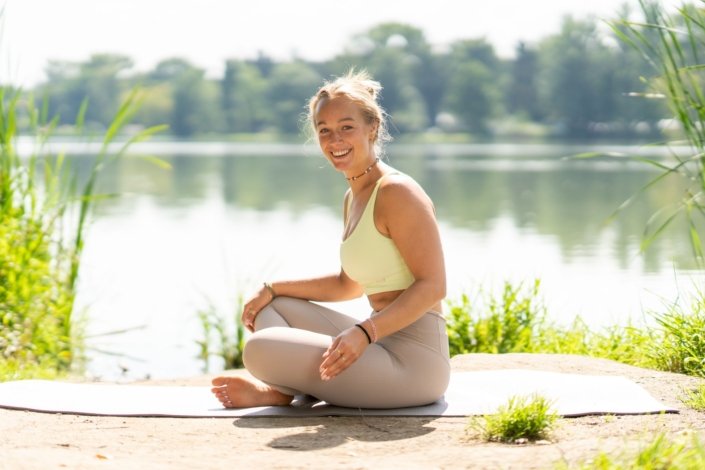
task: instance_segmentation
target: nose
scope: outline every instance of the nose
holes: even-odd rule
[[[334,141],[338,141],[342,139],[342,134],[338,131],[333,131],[332,134],[332,140]]]

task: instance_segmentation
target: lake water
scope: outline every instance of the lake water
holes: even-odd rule
[[[338,246],[342,229],[341,206],[346,183],[311,146],[210,143],[152,143],[134,149],[141,153],[157,155],[172,166],[165,170],[133,155],[116,162],[102,175],[101,190],[121,195],[100,204],[90,227],[81,272],[78,306],[86,316],[88,373],[105,378],[177,377],[201,373],[204,365],[197,356],[203,332],[196,312],[212,307],[222,315],[234,316],[239,295],[249,293],[264,281],[338,271]],[[539,277],[543,299],[551,319],[567,323],[580,314],[593,328],[649,319],[647,314],[689,290],[696,276],[684,228],[674,227],[644,254],[638,252],[644,226],[653,211],[680,197],[678,182],[668,182],[659,190],[645,194],[611,223],[604,223],[617,206],[655,176],[645,165],[606,159],[576,160],[562,157],[592,150],[648,154],[654,149],[621,146],[601,147],[550,145],[461,145],[415,146],[397,144],[390,147],[389,163],[414,177],[434,200],[442,232],[448,273],[448,300],[458,300],[463,293],[475,297],[479,290],[496,291],[505,281],[530,283]],[[90,149],[65,144],[76,168],[85,173],[91,158],[79,154]],[[362,318],[369,311],[364,301],[340,303],[338,308]]]

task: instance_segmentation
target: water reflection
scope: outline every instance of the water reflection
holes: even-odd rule
[[[637,192],[656,175],[640,165],[562,159],[560,151],[556,156],[542,157],[463,155],[440,156],[432,154],[391,155],[390,160],[393,165],[415,177],[434,200],[440,220],[455,227],[485,233],[498,218],[509,217],[520,231],[533,231],[554,238],[567,261],[576,255],[588,255],[605,248],[599,239],[607,221],[621,203]],[[228,205],[260,211],[285,210],[296,216],[313,209],[328,209],[333,217],[339,217],[342,197],[347,185],[320,157],[298,155],[234,155],[212,156],[172,155],[160,157],[171,165],[170,171],[134,157],[122,159],[103,175],[100,186],[105,193],[117,193],[124,196],[100,206],[101,214],[124,213],[134,209],[132,195],[150,195],[158,206],[173,210],[197,205],[210,198],[221,198]],[[630,262],[641,241],[646,221],[660,208],[678,202],[683,190],[676,179],[664,181],[657,190],[644,193],[609,224],[615,234],[608,247],[623,268]],[[644,256],[644,268],[649,272],[656,272],[673,263],[682,270],[695,268],[683,222],[668,231]],[[74,163],[86,175],[90,160],[79,156]]]

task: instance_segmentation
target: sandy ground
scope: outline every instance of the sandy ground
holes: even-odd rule
[[[705,414],[686,409],[680,402],[683,391],[700,383],[700,379],[628,366],[610,361],[577,356],[516,354],[498,355],[477,354],[454,357],[452,361],[454,371],[508,368],[522,368],[564,372],[626,376],[645,387],[654,397],[681,410],[680,414],[624,416],[594,416],[560,420],[549,442],[521,445],[486,443],[466,433],[467,418],[411,418],[339,417],[296,419],[283,418],[197,419],[97,417],[26,412],[0,409],[0,469],[103,468],[188,469],[201,468],[326,468],[425,468],[544,469],[563,461],[571,465],[591,458],[599,451],[622,453],[635,448],[664,431],[675,437],[693,429],[705,438]],[[210,377],[203,376],[168,383],[208,385]]]

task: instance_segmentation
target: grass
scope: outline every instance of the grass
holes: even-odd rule
[[[450,308],[447,325],[451,355],[470,353],[535,353],[576,354],[609,359],[637,366],[705,377],[705,292],[697,291],[688,307],[682,307],[680,303],[673,304],[663,313],[654,313],[655,325],[639,327],[633,325],[613,326],[597,330],[591,329],[579,316],[569,326],[560,326],[550,322],[540,294],[540,281],[535,281],[529,286],[505,283],[500,293],[494,295],[481,290],[475,302],[464,294],[458,302],[449,302]]]
[[[582,463],[577,466],[569,466],[565,464],[557,465],[558,469],[593,470],[664,470],[670,469],[677,470],[699,470],[705,467],[705,445],[696,433],[689,438],[671,439],[665,434],[661,433],[636,452],[624,452],[615,456],[602,452],[589,462]]]
[[[96,194],[96,182],[102,170],[113,160],[120,157],[132,143],[146,139],[164,128],[159,126],[141,131],[124,143],[118,152],[107,152],[109,147],[139,107],[141,97],[136,90],[128,95],[104,136],[100,152],[95,158],[87,180],[80,186],[64,155],[49,155],[43,150],[58,121],[46,116],[46,106],[37,109],[32,98],[24,96],[19,90],[0,87],[0,380],[36,377],[49,377],[67,372],[74,366],[82,348],[82,334],[77,329],[74,308],[80,264],[92,207],[105,195]],[[22,120],[36,137],[30,156],[19,156],[16,143]],[[76,128],[81,130],[87,105],[85,101],[77,118]]]
[[[508,443],[516,443],[531,442],[548,438],[558,418],[557,414],[551,410],[551,403],[543,397],[535,395],[530,397],[516,396],[510,398],[506,404],[499,407],[496,413],[470,419],[467,429],[477,432],[485,441]]]
[[[674,304],[664,313],[655,315],[656,320],[660,326],[662,332],[661,341],[654,344],[650,351],[656,368],[663,370],[697,376],[705,378],[705,293],[698,291],[689,308],[684,308],[678,303]]]
[[[243,367],[243,351],[245,343],[245,329],[240,320],[243,304],[243,298],[240,294],[232,315],[228,316],[219,314],[216,308],[211,303],[207,308],[197,312],[203,335],[203,339],[197,341],[199,348],[198,358],[202,360],[204,372],[209,372],[211,359],[215,357],[221,360],[223,369],[233,369]]]
[[[528,351],[532,349],[532,342],[536,336],[538,328],[545,324],[545,309],[539,302],[538,294],[540,283],[537,279],[527,291],[522,284],[515,286],[505,281],[501,294],[497,297],[483,292],[477,304],[466,295],[462,295],[459,303],[450,303],[450,308],[447,327],[451,355],[470,353],[502,353]]]
[[[684,395],[680,398],[683,404],[696,411],[705,412],[705,383],[701,383],[701,384],[693,389],[689,390],[684,390]]]

